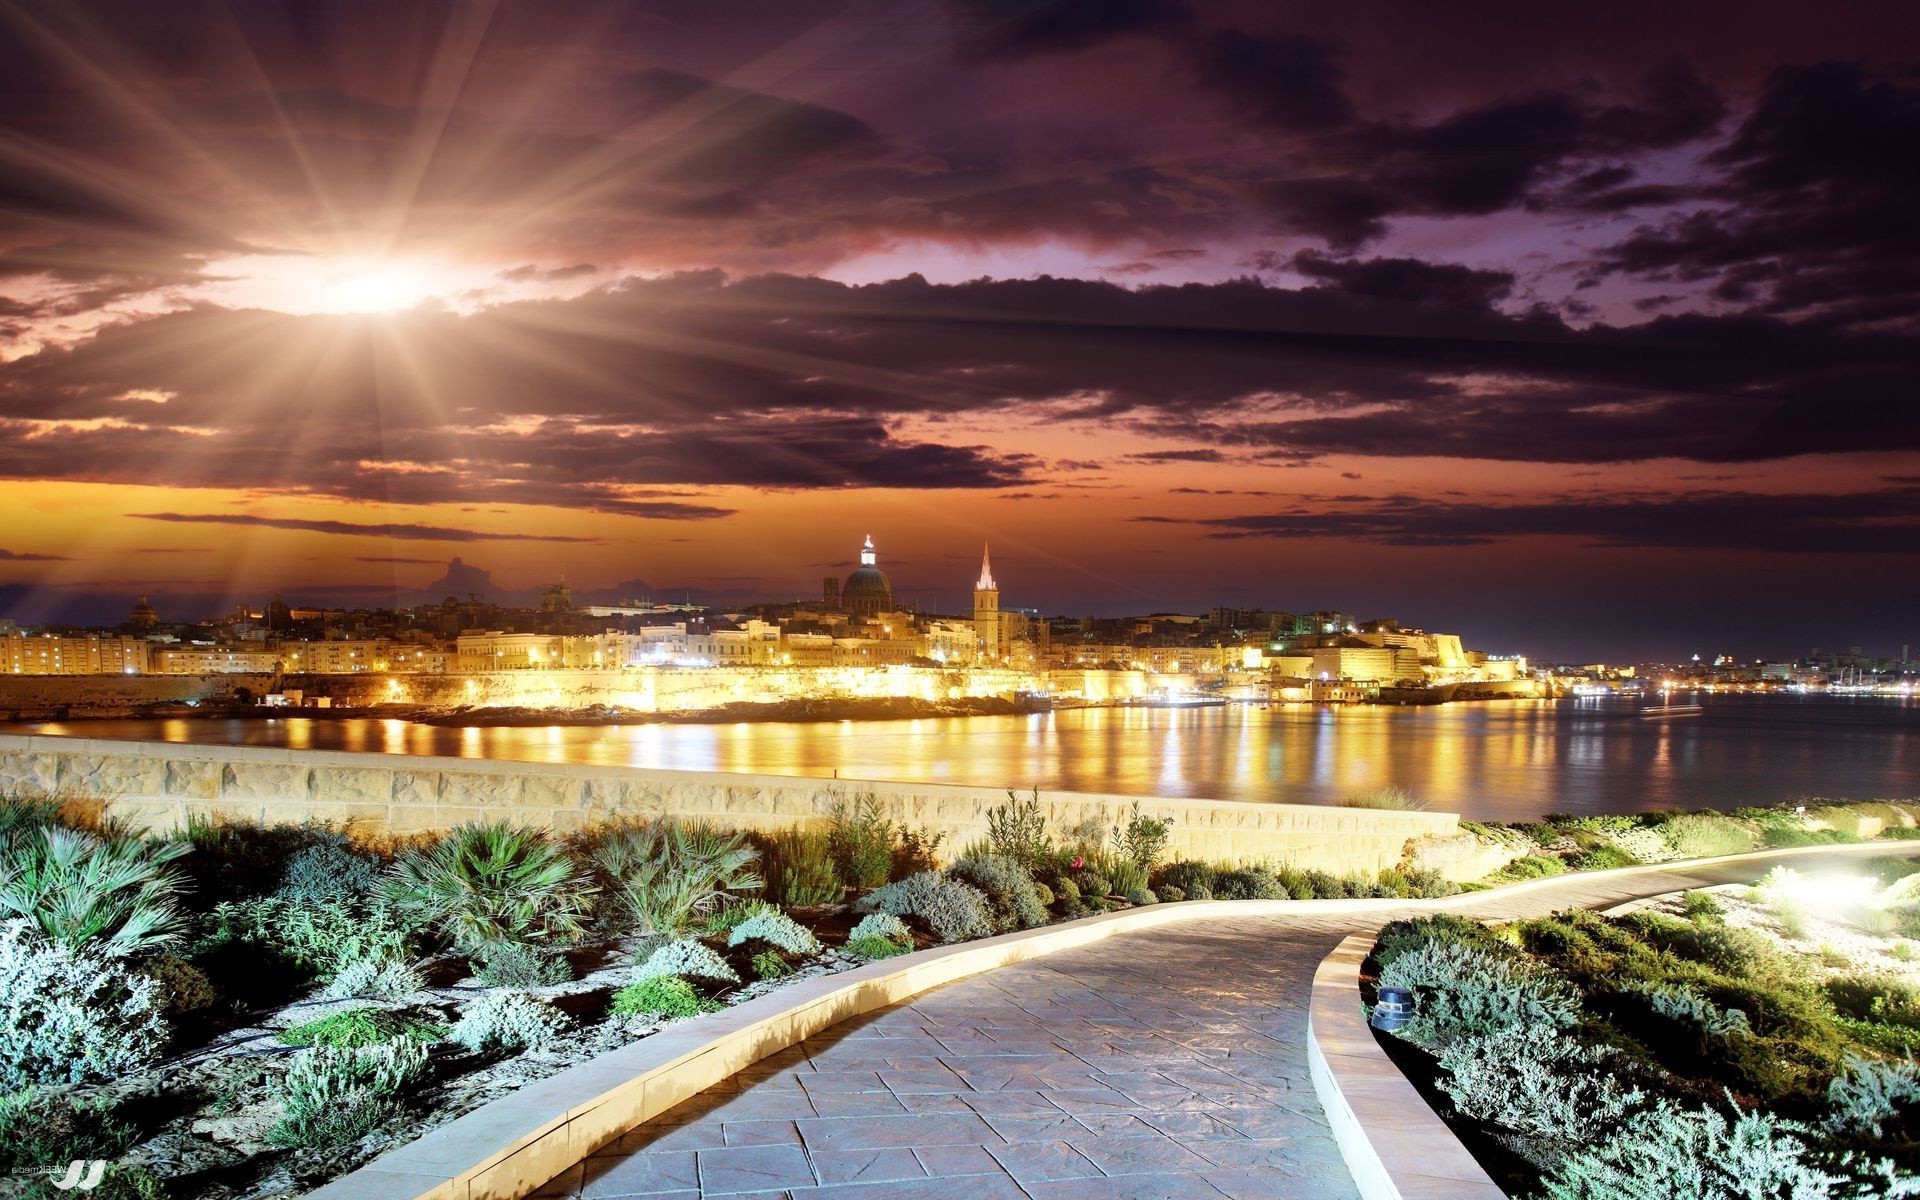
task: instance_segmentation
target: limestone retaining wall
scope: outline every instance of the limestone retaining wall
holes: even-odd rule
[[[1007,800],[1004,790],[943,784],[895,783],[342,752],[325,752],[0,734],[0,793],[23,790],[111,800],[113,812],[149,829],[178,828],[192,815],[223,815],[270,822],[331,820],[402,833],[447,828],[467,821],[505,819],[567,831],[619,816],[666,814],[710,819],[729,826],[773,830],[821,819],[837,798],[871,790],[895,821],[946,833],[949,853],[986,834],[986,810]],[[1077,793],[1042,793],[1052,830],[1109,827],[1140,798],[1145,814],[1173,818],[1172,845],[1175,856],[1248,861],[1277,859],[1341,874],[1397,865],[1410,838],[1455,832],[1456,815]]]

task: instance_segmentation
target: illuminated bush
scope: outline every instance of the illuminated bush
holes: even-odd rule
[[[681,940],[658,947],[637,970],[636,978],[642,981],[657,977],[678,976],[716,984],[740,983],[738,974],[716,952],[697,941]]]
[[[785,914],[777,911],[763,911],[752,916],[735,927],[728,936],[728,946],[737,947],[753,942],[759,942],[797,956],[810,956],[820,952],[822,946],[814,935]]]
[[[519,992],[496,992],[483,995],[465,1008],[447,1036],[449,1040],[476,1052],[500,1049],[519,1049],[544,1045],[558,1038],[569,1025],[566,1016],[551,1005]]]
[[[1466,1036],[1495,1036],[1526,1029],[1562,1029],[1572,1025],[1579,1015],[1579,1000],[1572,986],[1548,969],[1512,953],[1502,955],[1482,946],[1449,941],[1427,941],[1397,955],[1381,969],[1380,986],[1411,987],[1417,998],[1417,1016],[1399,1032],[1402,1037],[1436,1050]]]
[[[1031,878],[1018,861],[1010,857],[988,854],[963,856],[947,870],[950,877],[978,889],[986,898],[990,916],[996,928],[1004,930],[1033,928],[1047,922],[1047,913],[1036,892]]]
[[[861,908],[921,921],[942,942],[954,942],[992,935],[995,931],[985,896],[974,887],[936,872],[923,872],[875,890],[863,899]]]
[[[158,980],[118,959],[88,948],[71,948],[43,939],[26,920],[0,921],[0,1091],[36,1084],[84,1083],[110,1079],[144,1068],[158,1059],[169,1034],[163,1015],[164,989]]]

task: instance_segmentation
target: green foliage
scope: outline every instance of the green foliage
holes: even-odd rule
[[[291,964],[306,974],[328,980],[349,964],[364,960],[399,960],[411,957],[411,941],[392,911],[378,902],[369,907],[341,902],[305,903],[273,896],[220,904],[201,921],[201,932],[191,951],[197,959],[230,946],[270,955]]]
[[[0,846],[0,920],[16,917],[32,921],[45,937],[72,948],[90,944],[113,956],[147,953],[176,939],[186,924],[178,900],[185,879],[167,865],[187,854],[187,847],[178,843],[147,844],[131,840],[109,840],[55,824],[21,832]]]
[[[390,1011],[374,1007],[363,1007],[338,1012],[282,1030],[275,1036],[282,1044],[300,1046],[354,1047],[376,1045],[395,1040],[438,1041],[444,1032],[434,1024],[410,1019]]]
[[[767,900],[788,907],[803,907],[840,902],[844,888],[835,868],[826,833],[795,827],[776,834],[762,845],[763,861],[766,867]]]
[[[1485,882],[1497,885],[1560,875],[1567,871],[1566,863],[1559,857],[1549,854],[1529,854],[1516,859],[1500,870],[1486,877]]]
[[[847,886],[861,889],[877,887],[887,882],[893,859],[894,839],[893,826],[876,794],[866,791],[851,798],[836,797],[829,810],[828,848],[838,876]]]
[[[1446,878],[1438,869],[1411,869],[1404,873],[1412,896],[1430,899],[1437,899],[1459,894],[1461,890],[1461,884]]]
[[[854,941],[875,937],[910,945],[912,940],[911,931],[898,917],[890,913],[876,912],[864,916],[851,930],[848,940]]]
[[[1440,1053],[1438,1064],[1445,1073],[1439,1083],[1462,1115],[1495,1126],[1523,1140],[1532,1158],[1550,1160],[1612,1134],[1645,1100],[1643,1091],[1622,1085],[1609,1070],[1612,1055],[1588,1046],[1556,1027],[1522,1027],[1491,1036],[1469,1036],[1458,1039]]]
[[[1385,967],[1406,953],[1432,943],[1449,943],[1484,948],[1496,953],[1510,953],[1513,947],[1480,921],[1443,914],[1394,922],[1381,929],[1374,957],[1378,965]]]
[[[1912,1114],[1920,1108],[1920,1071],[1912,1060],[1892,1061],[1855,1056],[1849,1056],[1846,1069],[1832,1080],[1827,1091],[1826,1127],[1834,1133],[1882,1139],[1890,1127],[1912,1119]]]
[[[861,958],[871,960],[887,958],[910,952],[913,947],[885,938],[869,936],[851,939],[847,942],[845,948],[847,952]]]
[[[281,884],[274,894],[283,899],[308,903],[347,903],[362,900],[377,889],[381,867],[377,861],[352,850],[343,836],[320,839],[300,851],[287,861]]]
[[[190,963],[174,955],[159,955],[144,962],[140,968],[160,984],[164,1014],[171,1018],[202,1011],[212,1006],[218,998],[213,985],[206,974]]]
[[[1062,906],[1076,908],[1081,904],[1082,897],[1079,887],[1073,879],[1068,877],[1062,877],[1055,880],[1052,886],[1055,894],[1055,901]]]
[[[680,1018],[718,1010],[724,1006],[701,997],[689,981],[677,976],[663,975],[640,980],[621,989],[613,998],[611,1010],[615,1015],[626,1016]]]
[[[1111,895],[1126,895],[1148,887],[1148,871],[1136,863],[1125,859],[1114,859],[1105,864],[1105,873],[1108,877]]]
[[[460,825],[434,844],[399,855],[386,882],[384,893],[397,910],[418,923],[431,926],[462,952],[472,952],[495,942],[536,943],[578,938],[596,893],[584,871],[543,832],[496,823]]]
[[[401,1112],[405,1094],[426,1074],[427,1048],[415,1041],[401,1040],[360,1047],[315,1047],[295,1053],[275,1081],[274,1092],[284,1111],[267,1136],[273,1144],[290,1147],[322,1147],[349,1144],[388,1123]]]
[[[700,927],[700,934],[705,937],[727,937],[740,925],[757,916],[768,913],[780,913],[778,906],[763,900],[747,900],[726,905],[716,910],[707,917]]]
[[[939,849],[946,839],[946,831],[933,831],[924,826],[910,827],[904,824],[899,827],[897,841],[893,851],[889,879],[896,880],[923,871],[940,869]]]
[[[1726,908],[1710,891],[1692,890],[1683,894],[1683,911],[1688,919],[1701,923],[1725,918]]]
[[[989,847],[993,855],[1014,859],[1030,877],[1039,873],[1054,852],[1044,810],[1036,787],[1025,800],[1008,790],[1008,804],[991,807],[987,812]]]
[[[1635,865],[1639,862],[1633,855],[1613,843],[1605,842],[1579,852],[1567,861],[1572,870],[1583,871],[1608,870]]]
[[[66,1091],[26,1088],[12,1093],[0,1092],[0,1172],[16,1169],[41,1167],[60,1168],[75,1160],[112,1159],[124,1152],[138,1137],[136,1128],[121,1116],[114,1102],[101,1098],[78,1098]],[[97,1188],[89,1197],[100,1194]]]
[[[1126,898],[1129,903],[1138,906],[1151,905],[1159,902],[1159,897],[1150,888],[1140,887],[1127,893]]]
[[[1399,953],[1381,969],[1380,986],[1397,985],[1412,988],[1416,997],[1416,1017],[1399,1031],[1399,1036],[1436,1050],[1467,1036],[1500,1036],[1525,1029],[1564,1029],[1574,1024],[1580,1013],[1577,992],[1558,974],[1510,952],[1503,955],[1483,946],[1450,941],[1429,941]]]
[[[1111,894],[1111,883],[1107,876],[1092,870],[1083,870],[1071,876],[1070,880],[1075,886],[1083,899],[1105,896]]]
[[[1187,899],[1186,894],[1180,889],[1171,885],[1166,885],[1156,890],[1160,900],[1164,902],[1179,902]]]
[[[1174,822],[1172,817],[1152,818],[1143,815],[1140,801],[1135,800],[1132,805],[1126,821],[1113,827],[1109,839],[1114,855],[1121,860],[1135,866],[1143,873],[1151,872],[1166,849]],[[1144,874],[1139,886],[1147,886]]]
[[[567,1017],[552,1005],[519,992],[501,991],[483,995],[464,1008],[455,1024],[447,1033],[447,1039],[477,1053],[503,1049],[516,1050],[545,1045],[557,1039],[568,1027]]]
[[[992,935],[995,931],[985,896],[977,889],[959,880],[934,872],[924,872],[877,889],[862,899],[863,910],[889,913],[899,917],[919,920],[942,942],[954,942]]]
[[[327,986],[325,994],[332,999],[360,998],[387,1001],[396,1001],[422,990],[427,982],[424,973],[414,966],[396,959],[360,959],[340,969]]]
[[[496,941],[481,946],[472,956],[474,978],[486,987],[524,988],[557,986],[572,979],[572,969],[565,957],[549,948],[510,941]]]
[[[47,794],[15,792],[0,795],[0,847],[8,844],[14,837],[52,826],[68,825],[64,812],[64,803],[60,798]]]
[[[758,913],[734,928],[729,935],[727,943],[730,948],[755,943],[761,943],[793,955],[804,957],[818,954],[822,946],[812,932],[800,925],[787,915],[776,910]]]
[[[1417,799],[1406,789],[1395,787],[1384,787],[1351,794],[1339,803],[1341,807],[1350,808],[1398,811],[1427,811],[1431,807],[1428,801]]]
[[[288,865],[303,849],[325,843],[345,844],[346,838],[341,832],[319,823],[266,823],[229,814],[190,814],[185,829],[174,838],[187,851],[179,864],[188,877],[188,889],[196,906],[205,909],[219,903],[261,897],[283,886]]]
[[[1898,976],[1888,973],[1831,976],[1822,982],[1822,989],[1837,1013],[1854,1019],[1872,1021],[1920,1031],[1920,989]]]
[[[1036,892],[1031,878],[1019,862],[1011,857],[990,854],[963,857],[949,867],[948,876],[976,888],[985,896],[990,918],[998,930],[1034,928],[1047,922],[1047,913]]]
[[[1150,885],[1160,890],[1171,885],[1189,896],[1198,888],[1213,889],[1215,874],[1213,868],[1205,863],[1186,860],[1181,860],[1160,868],[1151,874]]]
[[[1689,813],[1676,816],[1659,827],[1662,836],[1678,856],[1684,858],[1712,857],[1746,852],[1755,848],[1756,836],[1749,827],[1727,816],[1716,813]]]
[[[1659,983],[1632,979],[1627,988],[1645,999],[1651,1011],[1664,1018],[1692,1026],[1711,1036],[1720,1037],[1746,1036],[1751,1034],[1751,1026],[1744,1013],[1737,1009],[1723,1009],[1686,983]]]
[[[1543,1181],[1545,1200],[1726,1200],[1751,1197],[1838,1198],[1913,1194],[1906,1185],[1896,1187],[1892,1165],[1860,1161],[1830,1162],[1806,1128],[1768,1113],[1739,1111],[1732,1121],[1713,1109],[1690,1110],[1663,1103],[1635,1114],[1614,1137],[1601,1140],[1557,1162]]]
[[[1224,900],[1263,899],[1289,899],[1289,891],[1272,872],[1262,867],[1249,867],[1220,872],[1215,875],[1212,890],[1214,898]]]
[[[713,984],[732,984],[740,982],[738,975],[721,956],[700,942],[684,939],[658,947],[636,970],[636,978],[642,981],[663,976],[675,976],[694,979]]]
[[[776,950],[766,950],[754,954],[751,959],[751,968],[756,978],[762,980],[778,979],[793,973],[795,969],[788,961],[785,956]]]
[[[161,982],[121,960],[86,946],[72,947],[44,940],[25,920],[0,921],[0,1092],[38,1084],[83,1083],[109,1079],[144,1068],[159,1058],[169,1034],[163,1017],[165,997]]]
[[[755,869],[760,855],[742,832],[724,832],[709,823],[664,819],[606,830],[591,855],[612,917],[622,927],[643,934],[680,934],[740,893],[761,891],[764,883]]]

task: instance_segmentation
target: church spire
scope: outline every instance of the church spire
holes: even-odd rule
[[[861,565],[865,567],[871,567],[876,565],[876,554],[872,536],[867,534],[860,556]]]
[[[996,585],[991,573],[989,547],[983,542],[983,554],[981,574],[975,588],[976,591],[996,590]]]

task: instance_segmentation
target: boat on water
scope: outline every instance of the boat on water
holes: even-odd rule
[[[1669,692],[1661,704],[1643,706],[1638,713],[1639,718],[1645,720],[1655,720],[1674,719],[1699,716],[1704,712],[1704,707],[1697,703],[1673,704]]]

